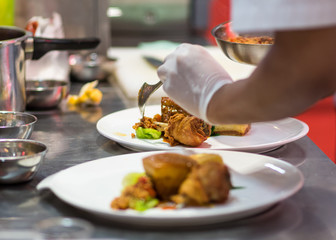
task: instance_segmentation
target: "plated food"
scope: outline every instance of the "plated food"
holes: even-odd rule
[[[308,125],[294,118],[287,118],[280,120],[267,122],[251,123],[251,129],[243,137],[224,135],[213,135],[210,137],[198,147],[190,147],[183,145],[172,146],[168,143],[163,141],[162,137],[155,139],[149,139],[133,137],[135,131],[132,127],[141,117],[138,106],[133,108],[125,109],[111,113],[99,119],[96,125],[98,132],[103,136],[123,146],[132,150],[139,151],[166,150],[192,148],[193,150],[197,149],[228,150],[235,150],[259,153],[269,151],[288,143],[292,142],[305,136],[309,130]],[[153,118],[157,114],[161,112],[161,105],[150,105],[146,107],[146,116]]]
[[[244,186],[236,190],[230,190],[228,198],[225,202],[213,204],[209,206],[193,206],[173,209],[156,207],[143,211],[137,211],[132,209],[118,210],[111,208],[111,201],[115,198],[120,196],[125,176],[131,173],[145,173],[143,159],[159,153],[169,153],[189,154],[190,151],[174,150],[164,151],[149,151],[112,156],[86,162],[63,170],[45,178],[37,186],[37,190],[49,189],[60,199],[64,202],[95,217],[101,217],[105,221],[112,221],[128,225],[147,226],[153,227],[157,226],[174,229],[173,227],[206,225],[236,220],[262,212],[297,192],[303,186],[303,177],[298,168],[278,159],[263,155],[233,151],[212,150],[193,148],[191,154],[218,154],[229,168],[231,181],[235,187]]]
[[[172,146],[181,145],[196,147],[200,145],[212,135],[220,135],[243,136],[247,134],[251,127],[251,124],[229,124],[213,126],[198,118],[190,114],[167,97],[162,97],[161,102],[161,114],[157,114],[152,118],[144,117],[138,122],[133,125],[133,127],[137,133],[132,136],[145,139],[157,139],[163,137],[163,141],[168,143]]]
[[[124,186],[121,195],[114,199],[111,204],[111,208],[119,210],[132,209],[140,211],[146,210],[155,207],[171,209],[194,206],[211,206],[211,204],[225,203],[228,198],[232,185],[228,168],[224,163],[220,155],[205,153],[189,155],[190,156],[176,153],[159,153],[142,158],[145,173],[133,173],[126,175],[123,182]]]

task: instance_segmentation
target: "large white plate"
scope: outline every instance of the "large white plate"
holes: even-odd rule
[[[247,135],[243,136],[217,136],[208,138],[205,142],[201,144],[198,148],[220,150],[235,150],[259,153],[268,151],[279,147],[287,143],[292,142],[306,135],[309,129],[306,123],[293,118],[286,118],[278,121],[255,123],[251,124],[251,129]],[[132,126],[141,119],[138,107],[128,109],[112,113],[101,118],[97,123],[97,130],[104,136],[119,143],[124,146],[133,150],[166,150],[174,148],[186,148],[180,145],[172,147],[161,139],[155,140],[131,138],[131,133],[136,133]],[[160,114],[161,112],[159,105],[146,106],[145,116],[152,117],[156,114]]]
[[[51,189],[56,196],[70,205],[105,218],[129,224],[157,226],[171,226],[202,225],[234,220],[253,215],[261,212],[296,193],[303,186],[303,177],[300,171],[293,165],[277,159],[252,153],[218,150],[216,153],[221,155],[225,162],[229,166],[233,185],[243,187],[242,189],[232,190],[226,203],[206,208],[189,208],[174,210],[151,209],[144,212],[139,212],[132,210],[114,210],[110,208],[111,200],[120,195],[123,176],[132,172],[144,172],[142,161],[144,157],[161,151],[135,153],[115,156],[96,160],[85,163],[66,169],[48,177],[38,184],[37,189]],[[196,153],[214,152],[213,150],[194,149]]]

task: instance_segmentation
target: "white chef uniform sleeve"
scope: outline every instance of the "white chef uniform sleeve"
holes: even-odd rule
[[[233,30],[239,33],[248,32],[265,32],[286,30],[315,28],[320,27],[326,27],[336,25],[336,0],[231,0],[232,12],[231,11],[232,21],[232,26]]]

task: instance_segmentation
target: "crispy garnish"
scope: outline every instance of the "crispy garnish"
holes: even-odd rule
[[[159,114],[157,114],[152,118],[144,116],[141,120],[140,118],[140,122],[136,123],[131,127],[136,130],[136,129],[140,127],[145,128],[150,128],[155,129],[161,131],[158,128],[160,127],[155,123],[161,121],[161,115]]]

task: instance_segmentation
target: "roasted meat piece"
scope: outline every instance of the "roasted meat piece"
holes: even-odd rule
[[[172,100],[168,97],[162,97],[161,100],[161,112],[162,122],[167,123],[168,123],[169,120],[171,116],[175,115],[177,113],[184,114],[182,115],[188,116],[192,116]]]
[[[226,168],[224,172],[225,174],[225,180],[226,184],[228,184],[231,190],[233,187],[233,186],[231,182],[231,179],[229,170],[226,165],[225,165],[221,156],[217,154],[201,153],[202,154],[198,154],[190,155],[191,158],[195,160],[198,164],[203,164],[207,162],[216,162],[221,164],[222,165]]]
[[[196,162],[191,158],[187,156],[179,154],[173,153],[161,153],[159,154],[152,155],[143,159],[143,165],[146,173],[152,180],[155,189],[159,198],[163,200],[170,200],[170,196],[178,193],[178,190],[181,184],[185,179],[191,170],[192,167],[196,165]]]
[[[183,207],[194,206],[210,206],[211,204],[222,203],[228,199],[229,193],[232,187],[229,170],[223,161],[220,155],[206,153],[187,156],[178,153],[166,152],[151,155],[143,158],[143,166],[145,170],[145,174],[139,176],[135,183],[124,188],[120,197],[115,198],[110,205],[114,209],[127,209],[129,208],[142,211],[155,207],[161,207],[166,209],[167,206],[174,209],[178,203]]]
[[[178,113],[170,117],[167,128],[165,128],[164,141],[168,142],[172,147],[179,144],[183,144],[189,146],[196,147],[203,143],[210,136],[211,132],[211,126],[207,124],[202,120],[194,116],[186,116],[183,114]]]
[[[226,165],[222,162],[217,161],[216,157],[210,156],[210,160],[204,160],[193,168],[191,172],[186,179],[181,185],[177,195],[170,197],[173,201],[179,204],[183,204],[189,206],[202,206],[207,205],[213,203],[221,203],[226,201],[229,195],[229,192],[232,187],[229,170]]]

